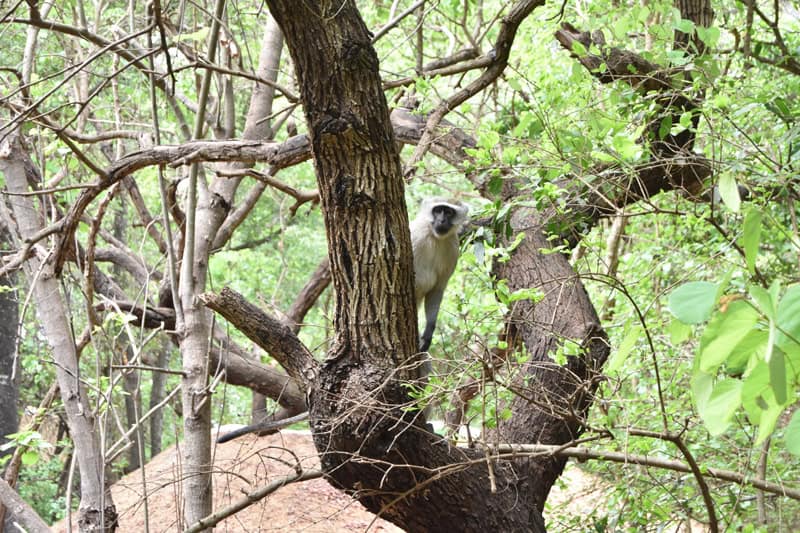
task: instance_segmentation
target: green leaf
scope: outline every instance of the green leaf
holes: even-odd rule
[[[707,373],[697,371],[692,375],[691,384],[692,397],[698,412],[705,410],[713,388],[713,376]]]
[[[775,349],[772,354],[768,362],[769,366],[770,385],[775,396],[776,402],[782,405],[786,403],[787,399],[786,372],[784,354],[780,349]]]
[[[681,344],[689,338],[692,332],[692,327],[676,319],[672,319],[669,326],[670,342],[673,345]]]
[[[778,330],[776,344],[782,348],[785,352],[789,352],[796,348],[800,343],[800,285],[793,285],[788,288],[778,304],[776,321]]]
[[[617,350],[608,362],[605,368],[606,373],[614,373],[622,366],[631,352],[637,341],[642,335],[642,327],[638,324],[630,328],[630,329],[620,344]]]
[[[673,316],[686,324],[697,324],[706,321],[710,316],[717,299],[717,284],[709,282],[700,281],[686,283],[678,287],[670,294],[668,307]]]
[[[739,212],[741,204],[741,199],[736,181],[732,174],[726,172],[721,175],[718,184],[719,192],[722,200],[725,205],[734,212]]]
[[[674,27],[677,30],[687,34],[691,34],[695,28],[695,24],[690,20],[684,19],[680,19],[675,22]]]
[[[757,360],[763,360],[769,336],[768,332],[762,329],[754,329],[738,343],[727,358],[725,369],[728,374],[734,376],[739,376],[748,372],[753,366]]]
[[[750,421],[755,424],[760,424],[762,414],[772,406],[776,405],[769,383],[769,370],[767,364],[760,360],[755,366],[751,372],[743,382],[742,395],[742,404],[746,411]]]
[[[573,41],[572,46],[572,50],[574,54],[578,57],[582,57],[586,55],[587,54],[587,50],[584,45],[580,42],[576,40],[577,41]]]
[[[748,293],[754,301],[758,310],[766,316],[770,321],[775,320],[776,315],[775,308],[775,303],[770,293],[762,287],[757,285],[750,285],[748,288]]]
[[[770,381],[770,370],[767,364],[761,360],[755,367],[748,377],[743,381],[742,396],[742,403],[751,422],[759,426],[756,444],[761,443],[772,434],[778,419],[786,405],[777,402],[774,394],[774,390]]]
[[[492,149],[496,147],[500,142],[500,134],[495,131],[490,130],[482,133],[479,139],[479,146],[487,150],[487,151]]]
[[[692,125],[692,117],[693,115],[691,111],[683,112],[679,118],[679,122],[680,126],[684,129],[689,129]]]
[[[33,465],[37,463],[39,459],[39,453],[35,450],[29,450],[22,453],[21,458],[23,464],[27,466]]]
[[[725,379],[720,381],[714,386],[710,396],[703,409],[699,413],[705,424],[709,432],[713,435],[720,435],[727,429],[734,414],[741,404],[741,398],[742,382],[736,379]]]
[[[759,429],[755,443],[757,445],[763,443],[766,439],[772,435],[778,419],[783,411],[783,407],[775,405],[772,405],[762,413],[761,419],[759,425]]]
[[[502,190],[504,180],[499,175],[491,177],[487,186],[488,191],[491,195],[496,196],[500,194]]]
[[[670,133],[672,126],[672,115],[667,115],[662,118],[659,128],[658,133],[659,139],[663,139]]]
[[[726,361],[737,345],[751,333],[760,316],[752,306],[742,300],[737,300],[730,303],[726,311],[715,314],[704,331],[697,355],[699,359],[699,367],[702,371],[711,373],[717,369],[722,363]]]
[[[717,284],[718,287],[715,298],[716,301],[720,301],[731,280],[734,273],[734,269],[729,269],[722,278]]]
[[[473,241],[473,253],[476,259],[476,262],[480,265],[484,264],[485,258],[485,241],[479,240]]]
[[[741,239],[741,244],[744,250],[747,267],[748,271],[753,275],[755,271],[755,265],[760,241],[760,237],[762,216],[761,211],[755,208],[751,208],[746,213],[743,226],[743,233]]]
[[[511,303],[519,301],[528,300],[534,303],[541,301],[544,297],[540,289],[538,288],[525,288],[514,291],[509,295],[509,299],[507,303]]]
[[[714,26],[708,27],[697,26],[696,30],[698,37],[707,47],[711,48],[715,47],[720,37],[720,29]]]
[[[800,456],[800,409],[797,409],[792,416],[790,421],[785,430],[785,438],[787,451],[796,456]]]

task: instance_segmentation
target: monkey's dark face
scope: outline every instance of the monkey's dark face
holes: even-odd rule
[[[457,214],[455,209],[447,205],[438,204],[434,206],[431,211],[431,215],[432,219],[431,223],[434,233],[438,237],[442,237],[447,235],[454,227]]]

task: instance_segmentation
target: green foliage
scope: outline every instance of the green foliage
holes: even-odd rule
[[[800,478],[800,438],[797,404],[800,361],[800,291],[797,284],[797,172],[800,149],[800,77],[781,69],[782,51],[773,46],[772,28],[762,22],[746,23],[747,3],[727,1],[715,6],[715,25],[704,29],[682,18],[670,0],[620,3],[547,4],[521,26],[504,77],[446,117],[478,141],[465,168],[455,170],[431,156],[418,164],[418,179],[407,185],[407,200],[412,214],[420,197],[446,192],[468,198],[479,226],[473,228],[445,297],[433,347],[436,372],[420,397],[434,395],[447,406],[453,390],[469,380],[484,380],[492,351],[510,348],[502,336],[504,315],[521,301],[538,302],[542,287],[513,288],[492,273],[525,241],[510,219],[519,206],[560,214],[547,232],[578,236],[585,256],[574,264],[596,307],[612,349],[590,418],[585,425],[591,435],[614,436],[607,446],[636,454],[675,457],[674,446],[626,433],[631,428],[679,433],[703,467],[722,467],[751,474],[759,448],[771,437],[770,476],[792,482]],[[89,43],[42,30],[33,75],[23,107],[36,103],[31,112],[89,135],[118,129],[153,135],[146,75],[110,50],[88,57]],[[266,192],[227,245],[211,256],[209,290],[229,285],[264,307],[285,310],[328,250],[317,205],[307,203],[295,213],[283,192]],[[671,192],[620,210],[629,220],[614,272],[608,273],[605,226],[584,235],[587,224],[573,213],[575,190],[614,198],[619,191],[607,185],[608,172],[620,172],[634,182],[651,155],[645,141],[654,116],[657,139],[689,130],[698,135],[692,150],[710,158],[722,204],[707,205]],[[571,525],[597,531],[665,529],[679,517],[704,517],[695,482],[680,473],[587,463],[615,486],[605,502]],[[631,50],[673,71],[675,97],[691,97],[700,108],[672,115],[663,113],[663,99],[621,82],[599,84],[594,74],[608,71],[605,63],[591,73],[552,42],[561,21],[603,34],[609,46]],[[116,365],[127,362],[126,349],[133,344],[147,358],[157,351],[126,312],[106,312],[92,330],[92,344],[83,351],[81,377],[91,388],[92,407],[100,417],[116,417],[126,397]],[[464,46],[486,54],[498,30],[486,22],[501,20],[508,3],[447,1],[425,4],[423,61],[445,58]],[[413,14],[375,43],[385,81],[408,77],[414,84],[386,91],[390,103],[413,94],[423,114],[482,74],[477,68],[451,76],[421,76],[413,43],[419,19]],[[68,207],[96,176],[53,131],[32,120],[24,125],[45,185],[57,178],[65,190],[41,205],[43,213]],[[27,311],[20,341],[21,405],[35,405],[53,381],[55,366],[34,312]],[[54,483],[62,466],[57,458],[45,462],[38,436],[17,434],[14,445],[28,446],[20,491],[47,518],[64,511]],[[260,4],[244,3],[229,15],[229,38],[240,47],[233,69],[254,72],[264,20]],[[711,488],[728,530],[756,531],[752,490],[716,484]],[[114,232],[115,216],[128,221],[122,241],[163,275],[166,262],[130,206],[105,216],[103,232]],[[515,394],[500,384],[486,383],[469,408],[468,420],[491,427],[512,414],[504,404]],[[322,359],[330,338],[333,299],[328,292],[305,319],[300,338]],[[176,107],[190,119],[198,87],[194,64],[172,47],[175,76],[165,78],[178,97]],[[76,338],[88,325],[81,266],[67,266],[64,283]],[[184,29],[170,41],[202,54],[208,30],[208,13],[187,9]],[[230,422],[248,418],[250,393],[223,385],[225,401],[215,401],[215,420]],[[114,42],[120,38],[118,21],[128,21],[125,6],[105,2],[87,26]],[[87,157],[103,168],[109,155],[141,150],[138,139],[126,138],[80,146]],[[138,171],[134,178],[159,232],[161,201],[154,167]],[[2,65],[18,67],[28,28],[12,22],[3,27]],[[136,301],[153,300],[161,287],[155,277],[144,283],[102,266]],[[159,92],[159,117],[165,145],[185,141],[175,111]],[[369,28],[379,28],[404,5],[387,2],[358,2]],[[281,170],[277,178],[300,190],[317,188],[311,163]],[[244,76],[231,76],[239,133],[254,81]],[[674,31],[694,33],[710,50],[700,59],[673,46]],[[800,50],[796,19],[779,17],[789,54]],[[167,409],[165,445],[179,437],[181,418]],[[529,357],[524,351],[511,354],[512,363],[499,382],[508,383]],[[580,352],[577,342],[565,342],[551,355],[561,363]],[[509,183],[526,193],[522,205],[499,201]],[[301,132],[305,129],[302,111],[279,99],[278,116],[291,112]],[[555,238],[542,253],[572,253],[572,243]],[[71,9],[53,10],[48,16],[81,28]],[[751,31],[752,56],[740,54],[742,27]],[[781,503],[781,521],[800,516],[798,509]],[[577,43],[571,51],[580,57],[600,51]],[[294,86],[290,68],[282,68],[280,84]],[[487,205],[477,205],[477,186],[488,191]],[[150,380],[142,379],[143,405],[150,399]],[[12,94],[19,81],[11,75],[2,79]],[[185,169],[166,169],[168,179],[181,178]],[[226,329],[236,341],[251,345],[231,327]],[[78,231],[82,245],[89,233],[85,223]],[[133,19],[146,20],[142,2]],[[739,185],[751,191],[748,200],[739,196]],[[177,386],[180,378],[170,375],[167,388]],[[756,61],[756,56],[771,58],[773,66]],[[173,349],[169,367],[180,366]],[[218,100],[212,122],[219,127]]]
[[[59,490],[58,481],[64,468],[63,457],[55,456],[47,460],[38,462],[21,470],[21,474],[16,487],[21,497],[30,504],[39,516],[46,522],[50,524],[62,519],[66,514],[65,495]],[[72,498],[73,512],[78,508],[79,498]]]
[[[702,333],[700,344],[696,353],[692,381],[693,398],[699,413],[712,435],[718,435],[727,430],[736,412],[743,406],[750,421],[759,427],[756,443],[762,442],[772,434],[779,415],[789,404],[794,403],[800,381],[800,285],[792,285],[782,295],[778,284],[774,284],[769,291],[755,285],[750,287],[746,296],[736,295],[729,297],[722,306],[712,314]],[[673,291],[670,300],[671,308],[678,318],[688,324],[697,324],[705,320],[710,301],[712,305],[717,301],[710,288],[713,284],[695,282],[685,284]],[[685,309],[690,303],[703,308],[702,314],[675,313],[676,309]],[[732,377],[717,377],[721,371]]]
[[[698,324],[708,319],[715,304],[719,288],[717,284],[706,282],[695,282],[682,285],[671,293],[669,302],[670,310],[677,319],[687,324]]]
[[[6,435],[5,438],[9,440],[0,447],[0,452],[7,452],[15,448],[20,447],[24,450],[21,455],[22,464],[26,466],[31,466],[37,463],[40,459],[41,452],[49,451],[54,447],[43,439],[40,433],[33,431],[24,431]],[[11,455],[4,455],[0,461],[6,463],[10,459]]]

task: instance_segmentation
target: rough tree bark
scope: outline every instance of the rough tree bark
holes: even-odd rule
[[[462,531],[509,530],[544,530],[540,512],[530,499],[519,499],[514,487],[518,473],[509,464],[486,460],[483,452],[452,449],[425,428],[417,412],[405,409],[411,402],[403,385],[416,375],[413,362],[417,334],[412,292],[408,219],[403,200],[400,164],[369,33],[352,3],[324,2],[298,9],[294,2],[275,0],[268,2],[285,35],[294,63],[305,109],[326,228],[336,302],[335,337],[327,359],[310,385],[310,416],[315,442],[330,480],[359,498],[368,508],[410,530],[436,530],[446,523],[450,529]]]
[[[564,466],[564,459],[538,458],[517,459],[503,463],[475,463],[471,452],[452,453],[434,440],[421,424],[400,408],[409,400],[398,383],[409,375],[402,365],[409,361],[407,323],[415,324],[404,297],[407,280],[397,269],[406,269],[405,209],[396,203],[397,162],[388,122],[375,59],[366,30],[352,4],[324,3],[298,10],[289,1],[273,0],[268,4],[284,31],[294,61],[303,100],[329,240],[332,278],[336,295],[336,337],[324,365],[310,385],[311,425],[329,480],[356,495],[370,509],[410,530],[432,530],[444,523],[455,530],[542,530],[541,511],[549,491]],[[565,256],[538,252],[550,246],[546,237],[556,213],[552,210],[517,209],[512,218],[512,227],[526,236],[511,261],[500,271],[513,289],[539,287],[546,297],[534,306],[529,302],[518,302],[510,318],[510,335],[526,344],[530,356],[513,385],[517,395],[511,406],[515,416],[501,424],[488,440],[563,444],[577,438],[610,349],[594,308]],[[688,164],[675,161],[658,161],[642,172],[631,191],[621,188],[614,203],[601,206],[584,201],[575,205],[589,223],[623,205],[678,186],[684,178],[695,181],[709,174],[705,160],[691,158]],[[582,348],[561,367],[552,361],[552,352],[566,340]],[[655,156],[671,155],[692,145],[670,139],[672,151],[653,152]],[[527,496],[511,505],[504,499],[513,493]],[[572,230],[564,236],[574,243],[580,236]],[[490,473],[497,491],[488,490]],[[402,214],[399,225],[393,209]],[[387,338],[397,339],[387,348]]]

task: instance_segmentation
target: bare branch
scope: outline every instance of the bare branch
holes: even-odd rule
[[[415,172],[416,166],[422,159],[429,149],[434,138],[439,124],[446,114],[494,82],[504,71],[509,59],[511,49],[517,30],[524,19],[537,7],[545,4],[542,0],[519,0],[510,9],[508,14],[503,18],[494,48],[489,55],[491,62],[483,73],[466,87],[442,101],[429,116],[425,131],[407,165],[406,174],[407,178]]]
[[[682,462],[654,457],[635,455],[603,450],[594,450],[578,447],[565,447],[557,445],[531,444],[500,444],[496,449],[500,457],[510,459],[518,457],[520,453],[549,454],[565,457],[571,457],[581,460],[598,460],[660,468],[685,473],[692,473],[691,467]],[[783,484],[769,482],[731,471],[704,467],[702,474],[706,477],[732,482],[741,485],[749,485],[765,492],[800,500],[800,489],[790,488]]]
[[[310,480],[322,477],[325,474],[320,470],[308,470],[304,471],[298,466],[298,472],[274,481],[260,488],[248,493],[243,497],[231,505],[201,519],[187,528],[184,533],[195,533],[209,529],[224,519],[256,503],[273,492],[290,483]]]
[[[275,359],[303,389],[316,376],[319,366],[313,356],[292,331],[290,327],[266,313],[246,300],[238,293],[227,287],[218,294],[206,293],[199,297],[206,306],[217,312]]]

